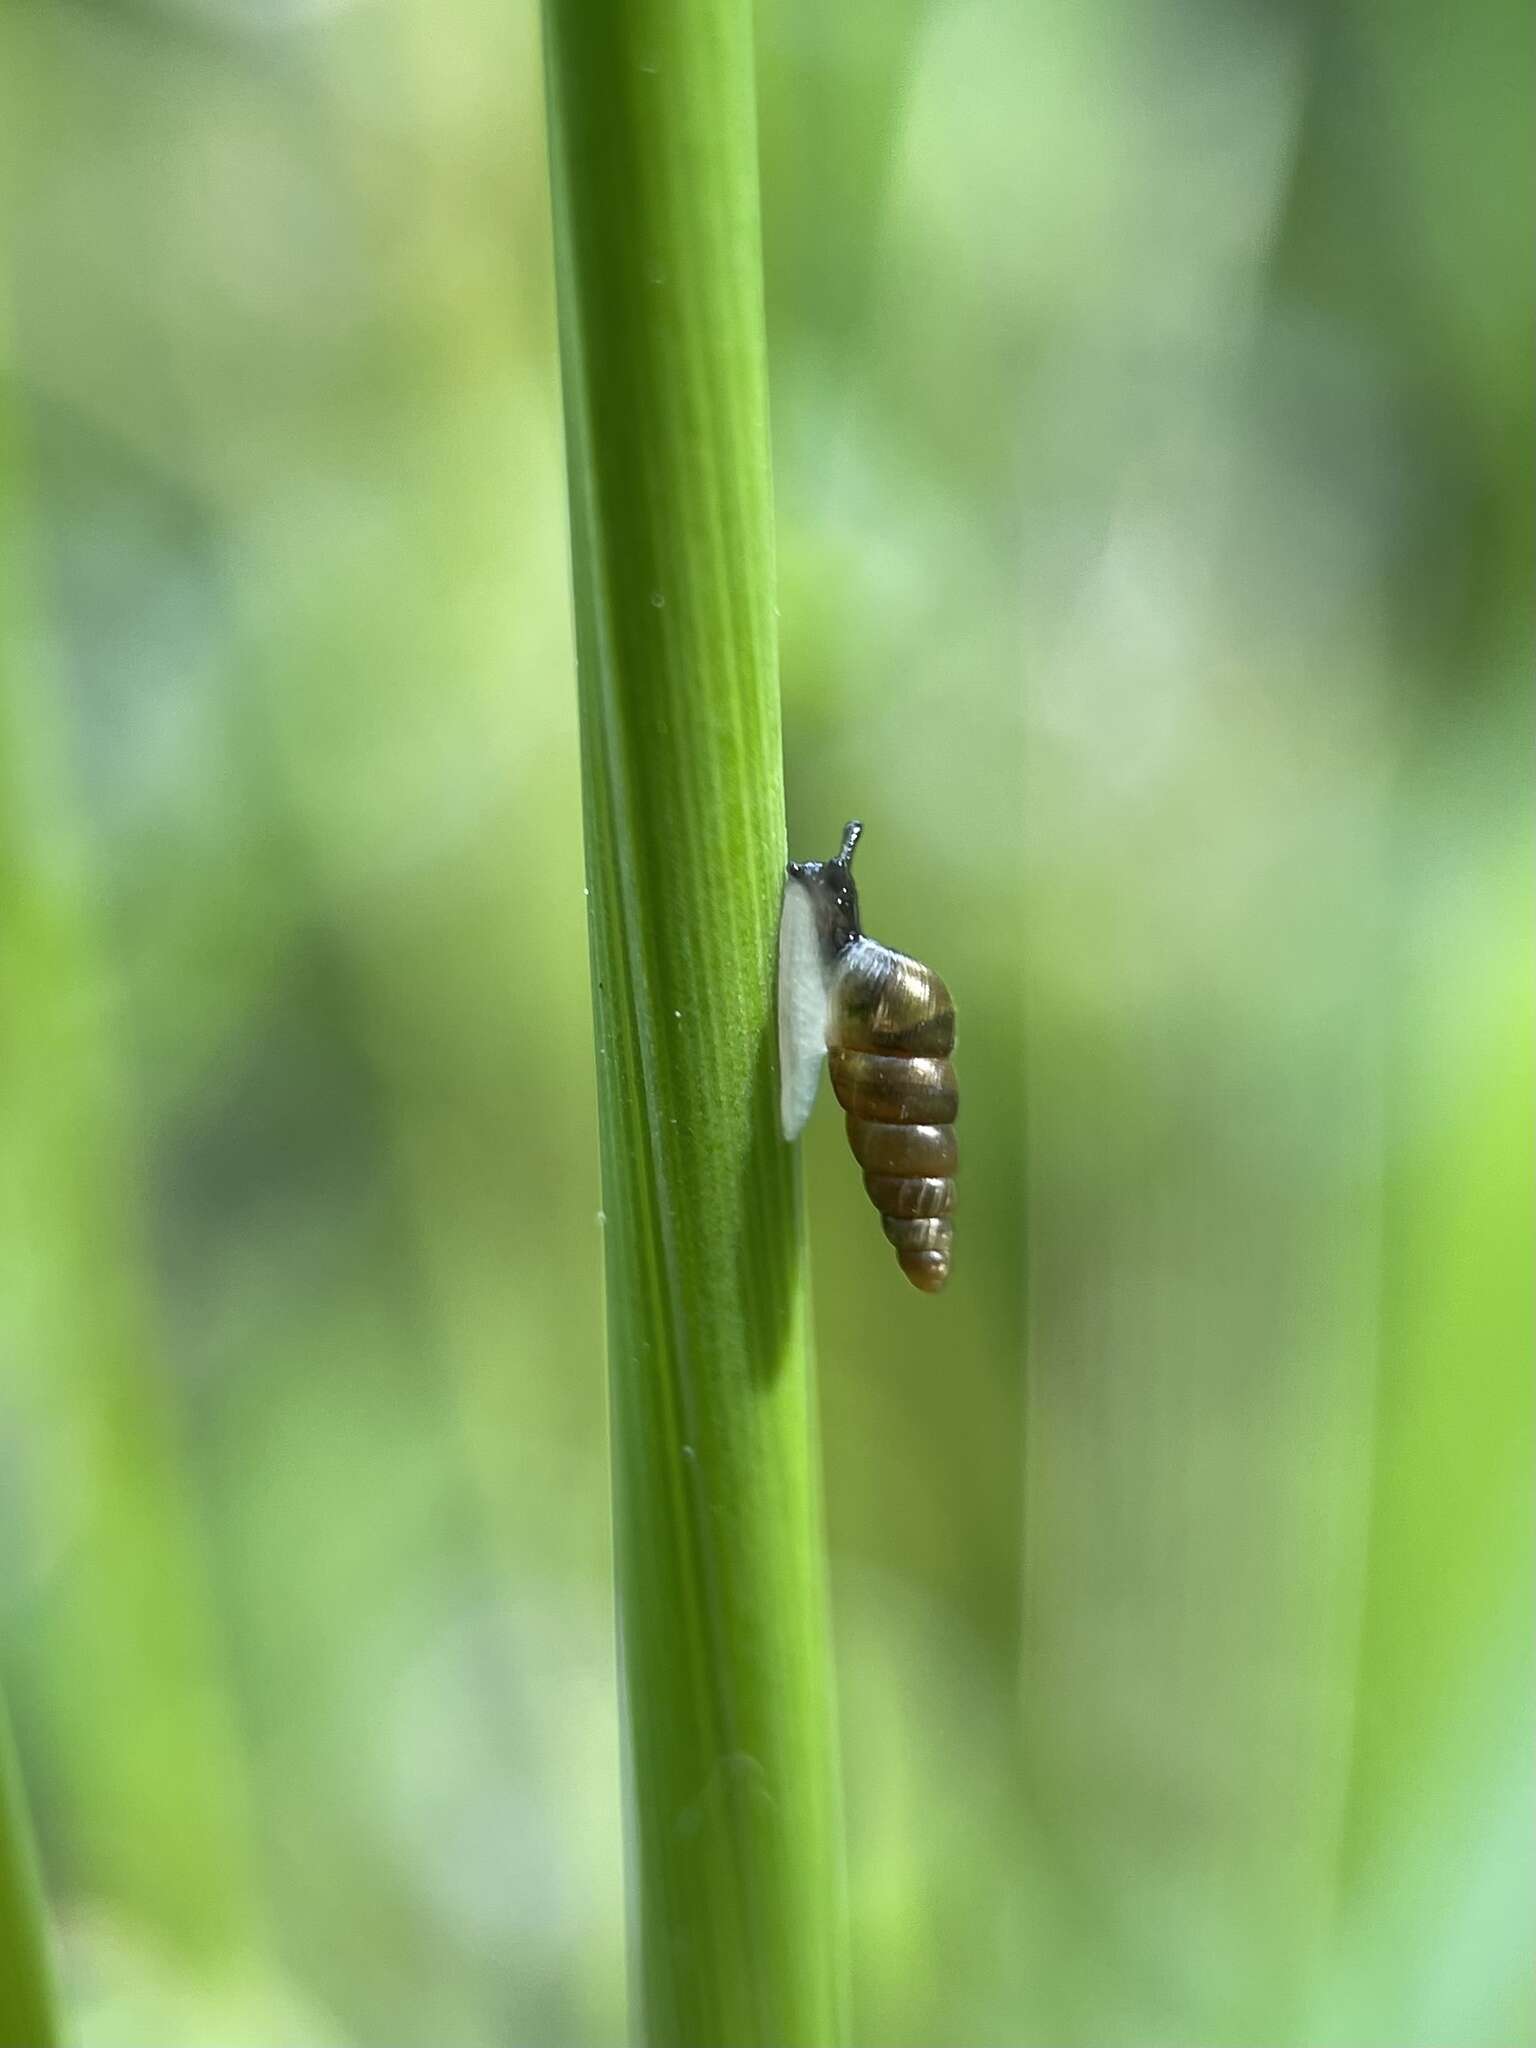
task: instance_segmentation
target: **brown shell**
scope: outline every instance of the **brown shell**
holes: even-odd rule
[[[938,1292],[948,1278],[953,1233],[954,1177],[958,1156],[953,1126],[958,1106],[957,1084],[949,1057],[955,1042],[954,1008],[944,981],[921,964],[861,937],[844,954],[829,1002],[828,1059],[834,1092],[846,1112],[849,1143],[864,1172],[865,1185],[906,1276],[923,1291]]]

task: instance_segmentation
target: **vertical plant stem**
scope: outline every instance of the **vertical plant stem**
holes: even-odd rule
[[[223,1686],[204,1570],[206,1554],[153,1315],[147,1184],[103,900],[106,870],[79,781],[67,621],[50,610],[49,507],[23,429],[22,377],[6,278],[0,275],[0,918],[5,936],[0,1031],[0,1292],[9,1322],[4,1377],[8,1420],[29,1448],[36,1497],[16,1526],[49,1565],[2,1643],[8,1692],[35,1739],[39,1782],[46,1782],[50,1834],[73,1886],[154,1927],[163,1947],[213,1969],[244,1959],[261,1939],[240,1747]],[[69,101],[41,16],[0,24],[0,223],[9,220],[22,164]],[[0,1941],[0,2015],[5,2013],[6,1958]],[[80,655],[95,628],[76,619]]]
[[[776,1130],[771,1012],[775,917],[784,850],[751,22],[747,0],[545,0],[546,51],[572,526],[604,1191],[618,1591],[626,1735],[635,1988],[646,2036],[657,2044],[824,2043],[842,2033],[845,1966],[838,1811],[797,1165]]]
[[[57,2038],[52,1981],[48,1964],[43,1909],[21,1779],[4,1708],[0,1704],[0,2048],[50,2048]]]
[[[26,1799],[4,1699],[0,1696],[0,2048],[52,2048],[57,2032],[43,1902]],[[0,786],[6,781],[9,733],[5,716],[13,614],[17,609],[12,590],[14,547],[17,525],[12,506],[16,465],[8,378],[0,368]],[[6,307],[0,303],[0,350],[7,339]],[[0,848],[0,896],[6,863]],[[0,1186],[0,1212],[5,1209],[4,1190]]]

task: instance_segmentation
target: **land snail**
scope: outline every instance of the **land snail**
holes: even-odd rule
[[[846,825],[838,855],[826,862],[788,863],[779,938],[779,1017],[782,1131],[792,1141],[810,1117],[825,1056],[835,1094],[845,1113],[848,1140],[904,1275],[919,1289],[932,1294],[944,1286],[950,1270],[957,1150],[954,1127],[959,1097],[950,1057],[955,1041],[954,1008],[945,983],[930,969],[864,935],[850,864],[863,827],[855,820]]]

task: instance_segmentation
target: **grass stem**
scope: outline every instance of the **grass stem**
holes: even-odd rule
[[[845,1968],[839,1825],[798,1167],[776,1132],[772,992],[776,911],[784,848],[751,17],[747,0],[546,0],[546,50],[576,607],[593,988],[598,1051],[618,1580],[638,2003],[647,2039],[664,2044],[826,2043],[842,2034]]]

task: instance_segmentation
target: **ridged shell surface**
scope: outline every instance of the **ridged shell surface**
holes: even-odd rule
[[[829,1069],[835,1093],[845,1111],[849,1144],[864,1171],[865,1185],[906,1276],[923,1291],[937,1292],[948,1279],[953,1235],[954,1177],[958,1156],[953,1127],[959,1096],[950,1056],[956,1040],[953,1003],[942,979],[926,966],[861,936],[842,955],[829,993],[827,1031]]]

